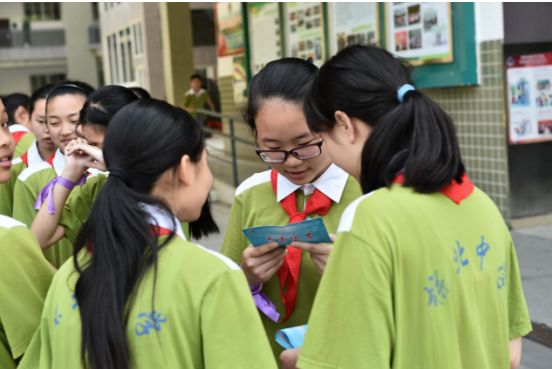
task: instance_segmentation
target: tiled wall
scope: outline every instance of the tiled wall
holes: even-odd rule
[[[480,44],[481,79],[481,85],[476,87],[464,87],[440,89],[431,89],[424,91],[441,105],[451,116],[455,124],[461,147],[464,162],[471,177],[475,184],[488,194],[496,203],[507,220],[510,215],[507,145],[507,132],[504,93],[502,45],[501,41],[488,41]]]

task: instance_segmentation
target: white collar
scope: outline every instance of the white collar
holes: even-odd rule
[[[37,165],[39,165],[43,163],[47,163],[47,161],[43,160],[38,149],[38,145],[36,140],[34,140],[27,152],[27,157],[28,167],[33,167]]]
[[[346,185],[348,177],[348,174],[343,169],[332,163],[324,173],[316,180],[312,184],[298,185],[292,182],[284,176],[278,173],[277,180],[277,201],[280,202],[286,197],[301,187],[306,195],[310,195],[314,190],[316,188],[330,198],[334,202],[339,203]]]
[[[166,214],[167,213],[157,206],[149,204],[145,204],[141,203],[140,206],[149,214],[150,218],[150,223],[159,227],[166,229],[172,229],[173,223],[171,217]],[[175,217],[173,215],[174,222],[176,226],[175,233],[184,240],[187,240],[183,232],[180,221]]]
[[[13,124],[8,127],[10,132],[12,133],[19,132],[29,132],[29,129],[23,125],[21,124],[15,123],[17,124]]]
[[[63,154],[59,148],[55,151],[53,162],[53,167],[58,177],[59,176],[60,176],[64,168],[65,164],[65,158]]]
[[[193,90],[195,89],[190,88],[187,93],[189,95],[193,95],[198,96],[202,95],[205,91],[205,89],[201,88],[197,93]]]

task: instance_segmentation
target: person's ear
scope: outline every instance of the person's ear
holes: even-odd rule
[[[335,111],[334,116],[336,123],[335,129],[340,133],[340,136],[344,136],[349,144],[354,143],[356,138],[357,133],[353,121],[349,115],[342,111],[337,110],[339,111]]]
[[[27,126],[29,122],[30,118],[29,112],[28,111],[25,107],[21,105],[16,110],[14,114],[15,121],[24,125]]]
[[[188,186],[193,180],[194,174],[193,176],[192,163],[190,157],[187,155],[183,155],[180,161],[180,164],[177,171],[177,177],[184,185]]]

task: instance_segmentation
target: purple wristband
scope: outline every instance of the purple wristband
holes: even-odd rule
[[[60,185],[69,190],[71,190],[77,185],[82,185],[86,180],[86,176],[84,173],[78,182],[73,182],[65,178],[60,176],[55,178],[48,183],[41,191],[38,196],[34,207],[36,210],[40,209],[44,201],[48,200],[48,214],[55,214],[56,210],[54,203],[53,196],[53,192],[55,185],[59,183]]]
[[[58,184],[69,190],[71,190],[76,186],[78,182],[74,182],[61,176],[58,176],[56,182],[56,184]]]

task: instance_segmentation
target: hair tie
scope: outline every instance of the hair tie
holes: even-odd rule
[[[409,92],[411,91],[415,91],[416,89],[413,85],[409,84],[403,84],[397,91],[397,100],[402,104],[404,100],[405,95]]]
[[[128,178],[126,173],[123,169],[117,168],[112,168],[114,169],[109,169],[109,177],[112,177],[117,178],[121,180],[126,184],[129,185],[129,183]]]

